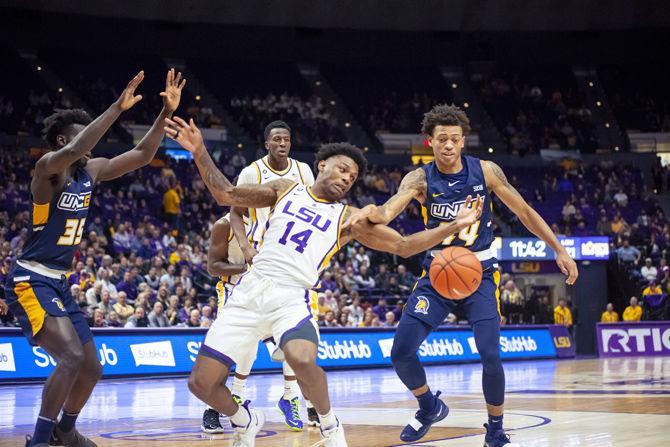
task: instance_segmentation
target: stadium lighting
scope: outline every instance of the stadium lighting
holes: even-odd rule
[[[488,150],[489,153],[493,153],[494,152],[494,148],[493,147],[489,147]]]
[[[242,143],[238,143],[237,146],[238,149],[242,149],[243,148],[243,144]]]
[[[200,101],[201,100],[201,96],[200,95],[196,95],[195,98],[196,101]]]
[[[333,99],[332,101],[331,99],[330,104],[334,106],[336,103]]]
[[[316,86],[320,86],[321,85],[321,81],[316,81],[315,84]]]
[[[608,128],[610,127],[610,123],[606,122],[608,123],[605,123],[605,127]]]
[[[345,127],[349,128],[351,125],[351,123],[347,122],[344,123]]]
[[[615,146],[614,149],[615,151],[619,151],[620,150],[619,146]]]
[[[59,87],[58,90],[59,93],[62,93],[63,92],[63,88],[61,87]]]
[[[590,87],[594,87],[594,83],[591,81],[590,80],[588,84],[589,86]]]
[[[464,102],[463,106],[466,108],[470,107],[469,106],[469,103],[468,102]]]
[[[458,87],[457,83],[452,83],[451,86],[454,90],[455,89]]]
[[[601,101],[597,101],[596,104],[598,107],[602,106],[602,105]]]
[[[40,66],[38,66],[36,67],[37,71],[41,71],[42,69],[42,67]]]

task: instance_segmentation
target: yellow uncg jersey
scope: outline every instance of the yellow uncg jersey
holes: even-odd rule
[[[610,312],[607,311],[603,312],[601,318],[601,322],[605,323],[609,323],[618,322],[619,318],[617,313],[613,311],[614,312]]]
[[[642,316],[642,307],[638,305],[634,309],[632,306],[628,306],[624,311],[623,316],[623,320],[626,321],[640,321]]]

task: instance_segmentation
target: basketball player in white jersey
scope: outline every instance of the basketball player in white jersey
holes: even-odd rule
[[[210,238],[210,246],[208,252],[207,268],[210,275],[220,277],[216,287],[218,298],[218,314],[220,314],[231,290],[238,281],[241,274],[247,270],[247,264],[239,245],[233,234],[230,223],[230,215],[226,215],[215,222],[212,228]],[[245,383],[256,357],[256,350],[250,350],[245,358],[237,363],[231,390],[233,399],[239,404],[244,403],[245,391]],[[212,434],[221,433],[225,431],[221,424],[219,412],[210,407],[204,411],[201,428],[203,432]],[[284,416],[298,421],[302,430],[302,422],[299,416],[297,404],[294,409],[289,408],[289,416]],[[291,378],[286,376],[286,364],[284,368],[285,381],[298,387],[294,373],[289,369]],[[262,338],[271,350],[275,347],[273,342],[264,340],[272,337],[270,335]],[[318,426],[318,416],[312,406],[312,408]],[[249,227],[249,221],[244,219],[243,224]],[[296,394],[294,399],[298,400],[297,391],[290,390]],[[286,399],[286,384],[283,399]],[[295,427],[287,423],[290,430]]]
[[[255,437],[263,427],[266,418],[261,411],[249,408],[248,400],[241,406],[234,401],[225,383],[231,366],[256,349],[259,337],[271,333],[311,398],[321,422],[321,433],[324,447],[347,447],[343,428],[331,408],[325,373],[316,364],[318,337],[307,302],[309,291],[318,281],[320,272],[343,245],[354,239],[373,249],[386,251],[405,257],[427,250],[449,236],[474,223],[481,216],[482,200],[468,197],[455,220],[444,225],[404,237],[388,226],[369,224],[366,219],[342,232],[342,224],[345,219],[361,211],[340,203],[367,165],[361,150],[347,143],[335,143],[322,146],[316,156],[318,175],[312,188],[280,178],[263,185],[247,185],[233,186],[217,168],[207,151],[201,134],[192,119],[189,124],[180,118],[166,119],[166,134],[192,153],[202,178],[218,204],[259,208],[271,206],[272,210],[251,269],[244,273],[229,295],[226,305],[209,330],[197,358],[188,383],[191,392],[220,412],[229,416],[234,429],[233,447],[250,447],[255,445]]]
[[[238,177],[237,185],[248,184],[264,184],[277,179],[287,179],[308,186],[314,184],[314,177],[311,168],[306,164],[290,158],[291,142],[291,128],[283,121],[273,121],[264,128],[264,142],[268,154],[243,169]],[[270,211],[269,207],[256,209],[241,207],[231,207],[230,225],[247,262],[251,266],[266,225]],[[282,365],[284,376],[284,394],[278,402],[277,407],[284,416],[286,426],[293,431],[302,431],[303,425],[299,411],[299,386],[294,372],[285,360]],[[243,397],[247,377],[251,370],[253,364],[237,363],[232,386],[233,395]],[[305,397],[308,414],[308,425],[319,426],[318,417],[309,399]],[[316,308],[316,293],[310,293],[311,305]],[[246,225],[243,219],[248,213],[248,219]]]

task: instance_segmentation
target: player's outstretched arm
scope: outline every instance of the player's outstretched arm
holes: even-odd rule
[[[155,155],[165,134],[164,129],[164,120],[172,115],[179,105],[182,91],[186,82],[179,71],[175,76],[175,69],[169,69],[166,76],[165,90],[159,94],[163,97],[163,108],[147,133],[133,149],[111,159],[97,158],[90,160],[87,166],[95,179],[101,181],[112,180],[149,164]]]
[[[418,168],[406,175],[399,186],[398,191],[381,206],[369,205],[360,210],[360,212],[354,214],[344,223],[343,228],[351,227],[364,220],[374,224],[381,224],[386,225],[396,218],[409,204],[414,198],[423,204],[426,195],[427,187],[425,172],[422,168]]]
[[[379,224],[373,224],[366,220],[359,221],[350,231],[351,238],[370,248],[395,254],[406,258],[430,249],[438,245],[446,238],[473,224],[481,217],[483,201],[479,196],[473,201],[472,197],[468,196],[464,205],[459,212],[455,220],[432,229],[421,231],[408,236],[403,236],[393,229],[387,226]]]
[[[525,200],[512,185],[510,185],[502,169],[496,164],[490,161],[482,161],[482,166],[487,186],[498,196],[507,207],[517,215],[526,228],[539,238],[546,242],[557,254],[556,262],[562,272],[567,276],[566,283],[572,285],[577,280],[578,274],[578,270],[575,262],[560,243],[551,229],[544,220]]]
[[[59,150],[45,154],[36,164],[35,171],[37,176],[61,173],[79,159],[92,150],[102,137],[116,120],[122,112],[129,109],[142,99],[141,95],[135,96],[134,92],[144,78],[144,72],[140,71],[128,84],[118,99],[103,113],[87,126],[65,146]]]
[[[246,184],[238,186],[234,186],[217,167],[206,149],[202,135],[192,119],[187,123],[178,117],[164,119],[167,125],[164,129],[169,137],[177,142],[185,149],[192,153],[197,167],[206,186],[220,206],[236,206],[252,208],[261,208],[273,206],[281,193],[290,188],[294,184],[291,180],[279,179],[261,185],[255,184]]]
[[[224,276],[240,274],[246,271],[246,264],[232,264],[228,262],[228,250],[229,244],[230,224],[226,219],[222,218],[213,225],[210,238],[210,246],[208,252],[207,269],[210,275],[215,276]]]

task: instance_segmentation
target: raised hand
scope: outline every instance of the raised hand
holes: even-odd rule
[[[167,71],[165,91],[161,92],[159,96],[162,96],[165,109],[171,113],[175,111],[179,105],[182,91],[186,83],[186,79],[182,79],[182,75],[180,71],[175,77],[175,72],[174,67]]]
[[[456,221],[464,228],[469,226],[473,224],[478,221],[481,217],[482,212],[483,208],[483,198],[478,194],[473,204],[472,196],[468,195],[464,204],[459,211],[456,217]]]
[[[187,124],[182,118],[175,117],[172,119],[166,118],[164,122],[168,125],[164,127],[167,136],[179,143],[182,147],[195,155],[197,155],[206,150],[201,132],[196,126],[192,118]]]
[[[2,299],[0,299],[0,315],[6,315],[8,312],[8,306],[4,300]]]
[[[142,95],[135,95],[135,91],[144,78],[144,71],[142,70],[130,81],[117,100],[115,104],[119,107],[122,112],[129,109],[142,99]]]

